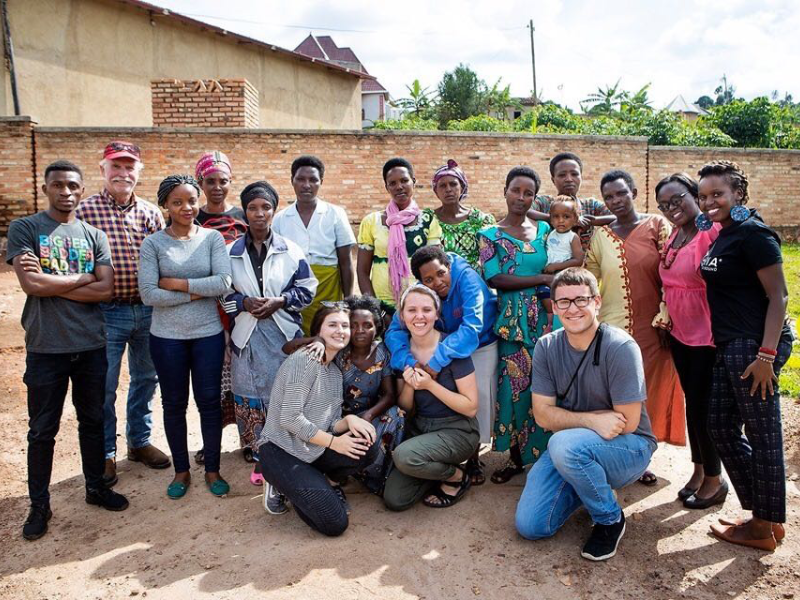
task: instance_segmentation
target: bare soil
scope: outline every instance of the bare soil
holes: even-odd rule
[[[48,535],[34,543],[23,540],[19,531],[27,513],[26,476],[26,399],[23,379],[25,352],[19,318],[24,298],[11,271],[0,273],[0,485],[0,598],[231,598],[322,599],[556,598],[563,600],[578,598],[740,598],[767,599],[800,596],[799,536],[800,406],[792,399],[783,400],[787,469],[788,520],[786,540],[771,554],[718,542],[707,531],[716,518],[743,516],[734,493],[723,507],[705,511],[686,511],[675,498],[691,471],[688,449],[661,445],[652,465],[660,480],[652,489],[635,483],[619,493],[629,524],[616,558],[596,565],[578,555],[591,526],[587,514],[580,510],[554,538],[533,543],[520,538],[514,530],[514,512],[524,479],[520,477],[501,487],[490,483],[474,488],[458,506],[442,511],[419,506],[400,515],[386,511],[379,499],[352,486],[349,496],[353,510],[350,527],[343,537],[329,540],[311,531],[293,512],[274,518],[261,509],[261,490],[248,483],[250,468],[242,459],[233,427],[224,432],[222,471],[233,487],[230,496],[218,500],[204,488],[201,468],[193,467],[194,483],[183,501],[169,501],[165,493],[171,471],[153,471],[124,459],[124,436],[118,490],[128,496],[132,505],[124,513],[111,513],[85,504],[74,409],[67,403],[57,444],[51,490],[53,515]],[[190,410],[190,447],[194,451],[201,446],[197,413]],[[161,422],[160,400],[155,398],[155,444],[166,449]],[[490,452],[485,456],[489,471],[501,465],[504,457]],[[123,375],[117,412],[123,414],[128,377]]]

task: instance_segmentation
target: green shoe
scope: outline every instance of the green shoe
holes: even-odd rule
[[[209,489],[212,494],[218,497],[222,497],[228,494],[230,490],[230,486],[224,479],[220,478],[213,482],[214,483],[207,484]]]
[[[167,489],[167,494],[170,499],[179,499],[184,497],[188,489],[188,484],[182,482],[174,481],[170,483]]]

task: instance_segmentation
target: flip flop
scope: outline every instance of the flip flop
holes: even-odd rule
[[[492,474],[490,480],[496,484],[502,484],[506,483],[515,476],[524,473],[524,468],[515,464],[513,461],[509,461],[502,469],[498,469]]]
[[[658,479],[656,475],[647,469],[642,476],[638,480],[638,482],[646,486],[650,487],[655,485],[658,483]]]

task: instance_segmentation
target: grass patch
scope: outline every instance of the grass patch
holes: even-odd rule
[[[789,291],[789,300],[788,313],[795,327],[800,314],[800,244],[785,244],[783,247],[784,271]],[[800,343],[797,339],[794,344],[792,354],[782,370],[780,378],[780,386],[782,394],[796,398],[800,398]]]

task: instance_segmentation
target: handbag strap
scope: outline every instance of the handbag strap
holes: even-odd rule
[[[603,329],[605,324],[601,323],[598,327],[592,340],[587,348],[583,353],[577,367],[574,372],[564,393],[560,395],[557,395],[557,405],[560,404],[560,399],[566,399],[567,395],[571,389],[576,378],[587,356],[593,345],[595,345],[593,360],[593,366],[599,366],[600,350],[602,341]]]

